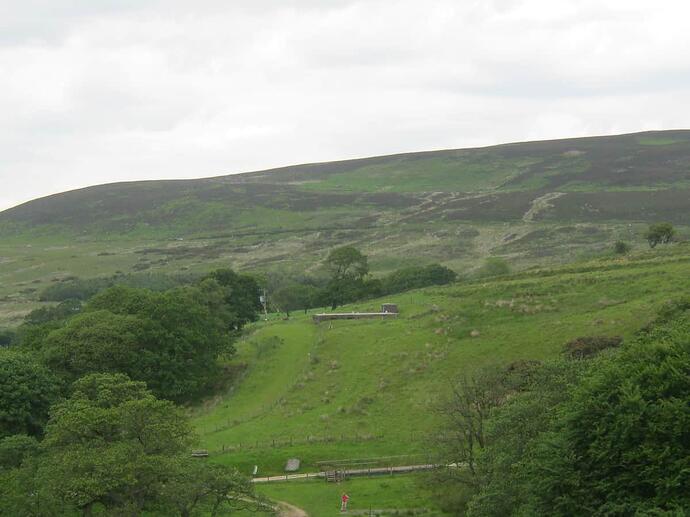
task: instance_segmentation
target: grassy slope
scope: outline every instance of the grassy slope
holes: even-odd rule
[[[525,273],[507,278],[416,291],[392,297],[401,306],[402,316],[396,321],[340,321],[316,326],[303,314],[288,322],[278,320],[259,324],[241,344],[237,361],[248,364],[246,373],[233,392],[195,411],[195,422],[204,445],[212,451],[215,461],[238,465],[247,473],[256,464],[262,474],[280,473],[287,457],[301,457],[303,470],[317,469],[317,461],[407,454],[416,455],[399,461],[425,460],[425,433],[432,427],[436,418],[432,409],[448,388],[449,379],[489,363],[505,364],[520,359],[543,359],[557,355],[565,341],[584,335],[630,335],[654,314],[663,301],[685,294],[690,287],[690,249],[681,245],[632,259],[599,260],[559,270]],[[376,307],[378,301],[344,308],[356,310]],[[469,335],[474,329],[481,333],[477,338]]]
[[[238,269],[297,271],[314,268],[334,245],[354,244],[369,254],[375,274],[406,265],[439,261],[462,272],[477,266],[485,256],[501,255],[518,268],[580,260],[599,254],[619,237],[641,248],[645,244],[641,235],[648,222],[671,219],[687,235],[690,210],[690,131],[669,131],[607,137],[523,143],[476,149],[416,153],[301,166],[204,180],[139,182],[99,186],[40,199],[0,213],[0,326],[17,324],[23,314],[36,306],[35,292],[56,279],[68,275],[91,276],[143,270],[175,272],[203,270],[229,264]]]
[[[406,510],[417,510],[423,515],[423,509],[427,510],[426,514],[439,515],[438,510],[426,492],[420,485],[418,476],[406,476],[352,479],[340,484],[328,484],[321,481],[310,481],[264,485],[259,487],[259,491],[274,500],[288,502],[303,509],[312,517],[328,517],[340,514],[340,497],[343,490],[350,496],[349,511],[399,510],[404,515]]]

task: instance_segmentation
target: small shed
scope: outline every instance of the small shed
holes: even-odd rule
[[[385,303],[381,305],[381,312],[384,313],[392,313],[396,314],[399,312],[397,304],[393,303]]]

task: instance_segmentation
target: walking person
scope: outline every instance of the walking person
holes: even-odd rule
[[[349,499],[349,496],[344,492],[343,491],[341,498],[341,512],[346,512]]]

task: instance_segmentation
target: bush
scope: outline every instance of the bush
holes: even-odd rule
[[[436,285],[444,285],[455,281],[457,274],[448,268],[438,264],[433,264],[426,266],[416,266],[400,269],[383,278],[381,282],[383,294],[393,294],[413,289]]]
[[[49,408],[58,395],[58,388],[56,380],[50,371],[31,356],[11,349],[2,349],[0,353],[0,437],[16,434],[25,434],[35,436],[40,436],[48,419]]]
[[[564,348],[566,355],[573,359],[583,359],[591,357],[608,348],[612,348],[620,346],[624,340],[618,336],[611,337],[603,336],[590,336],[588,337],[579,337],[567,343]]]
[[[658,244],[666,244],[672,241],[675,235],[675,229],[671,223],[657,223],[649,226],[645,236],[651,248],[653,248]]]
[[[630,252],[631,248],[631,246],[625,242],[621,241],[617,241],[614,245],[614,252],[619,255],[624,255]]]
[[[0,329],[0,347],[7,347],[11,345],[15,342],[16,338],[15,332],[9,329]]]

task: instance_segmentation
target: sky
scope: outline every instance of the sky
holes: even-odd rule
[[[690,127],[690,3],[685,0],[440,0],[417,1],[395,0],[195,0],[0,0],[0,210],[43,195],[101,183],[145,179],[206,177],[306,162],[326,161],[410,151],[481,146],[507,142]]]

